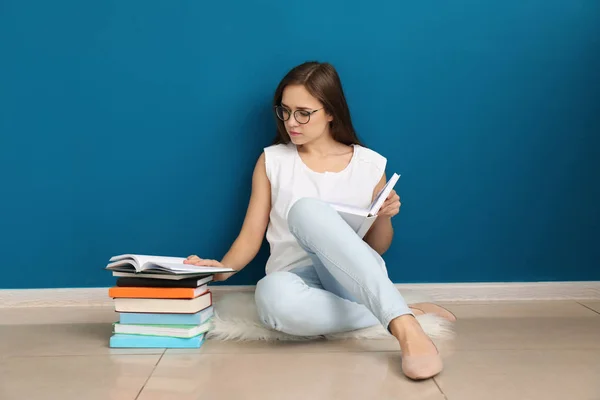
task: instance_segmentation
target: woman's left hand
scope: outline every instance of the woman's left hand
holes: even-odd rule
[[[399,213],[401,205],[400,198],[396,192],[393,189],[383,204],[378,214],[379,217],[384,217],[391,218]]]

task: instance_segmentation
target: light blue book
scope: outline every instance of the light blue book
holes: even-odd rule
[[[204,333],[191,338],[179,338],[155,336],[134,335],[124,334],[113,334],[110,339],[109,347],[114,348],[200,348],[204,342],[205,338]]]
[[[176,314],[144,313],[120,313],[119,318],[119,323],[124,324],[135,324],[158,325],[199,325],[204,323],[210,319],[214,314],[213,305],[203,310],[194,314]]]
[[[207,332],[214,326],[211,320],[199,325],[152,325],[130,324],[126,324],[114,323],[114,327],[113,332],[120,334],[143,335],[176,337],[181,338],[191,338]]]

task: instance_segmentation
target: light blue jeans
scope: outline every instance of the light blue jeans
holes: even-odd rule
[[[269,274],[257,283],[255,298],[259,316],[265,325],[275,330],[298,336],[311,336],[345,332],[381,324],[387,329],[391,320],[399,316],[412,313],[402,296],[388,277],[385,264],[381,256],[357,235],[332,207],[317,199],[304,198],[297,201],[292,207],[288,215],[288,223],[290,230],[302,248],[309,254],[313,265]]]

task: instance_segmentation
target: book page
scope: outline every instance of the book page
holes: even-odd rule
[[[143,271],[150,272],[155,272],[160,271],[175,274],[208,274],[224,272],[235,272],[232,269],[206,266],[197,266],[183,263],[187,258],[179,257],[125,254],[126,255],[115,256],[110,259],[112,262],[106,268],[115,271],[125,272],[134,270],[139,273]]]
[[[151,263],[159,263],[163,262],[178,263],[182,263],[186,259],[179,257],[170,257],[136,254],[121,254],[110,258],[111,263],[107,267],[107,269],[111,269],[118,268],[123,271],[129,268],[128,264],[138,272],[142,271],[144,269],[144,265]]]
[[[116,271],[131,271],[140,272],[140,265],[134,255],[127,254],[123,255],[110,257],[109,263],[106,267],[106,269]]]
[[[372,226],[375,221],[377,217],[378,216],[370,216],[366,218],[365,218],[362,224],[358,230],[357,229],[357,233],[360,238],[364,238]]]
[[[144,269],[144,265],[148,263],[157,264],[167,263],[172,264],[183,264],[186,258],[178,257],[157,256],[141,255],[135,255],[142,269]]]
[[[189,264],[183,264],[183,260],[181,263],[175,263],[159,262],[161,263],[152,262],[146,265],[146,267],[142,270],[146,271],[155,270],[181,274],[197,274],[206,273],[208,274],[226,272],[234,272],[234,270],[226,267],[200,266]]]
[[[337,211],[342,213],[353,214],[366,217],[368,214],[369,210],[354,206],[336,203],[327,203],[329,204]]]
[[[361,215],[359,215],[355,213],[349,213],[342,211],[338,211],[338,213],[345,222],[356,232],[358,231],[366,219],[368,217]]]

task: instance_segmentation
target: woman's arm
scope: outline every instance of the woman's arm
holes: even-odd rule
[[[381,255],[385,253],[390,247],[394,234],[391,218],[399,212],[400,203],[399,198],[395,191],[392,191],[382,206],[378,216],[373,225],[364,237],[364,241],[372,247],[375,251]],[[387,181],[386,175],[384,173],[380,181],[376,186],[373,193],[373,200],[385,185]]]
[[[271,192],[270,183],[266,175],[265,160],[264,152],[259,158],[255,166],[252,181],[252,190],[245,218],[240,232],[236,239],[221,261],[222,264],[228,267],[239,271],[251,262],[257,254],[261,247],[268,224],[271,205]]]
[[[271,206],[271,192],[270,183],[266,174],[265,159],[264,153],[262,153],[255,166],[252,179],[252,185],[251,194],[244,221],[240,232],[228,251],[220,262],[213,260],[202,259],[197,256],[191,256],[184,262],[188,264],[220,266],[225,266],[238,271],[242,269],[252,261],[260,249],[268,225]],[[216,274],[214,281],[223,280],[229,277],[232,273],[225,274]]]
[[[376,252],[382,255],[390,248],[394,233],[390,217],[383,217],[379,216],[376,220],[371,228],[364,238],[365,242],[371,246]]]

